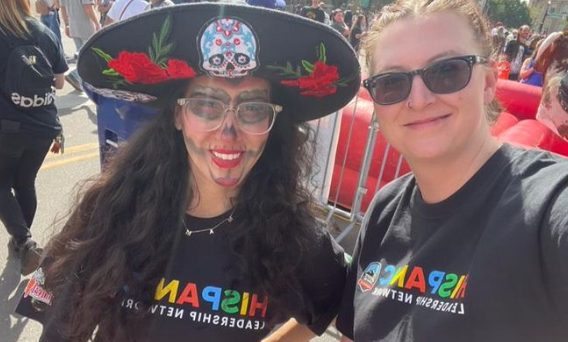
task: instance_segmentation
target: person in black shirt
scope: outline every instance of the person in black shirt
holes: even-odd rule
[[[510,41],[505,48],[504,54],[507,61],[511,62],[511,70],[509,76],[509,80],[518,81],[522,66],[523,63],[532,53],[527,45],[526,46],[527,39],[530,35],[530,26],[524,25],[519,28],[517,35],[517,39]]]
[[[405,157],[413,172],[392,182],[377,193],[365,216],[354,252],[337,324],[346,340],[399,342],[436,341],[442,342],[566,341],[568,332],[568,160],[544,151],[523,149],[498,142],[490,133],[490,124],[496,119],[489,106],[494,101],[497,81],[496,63],[491,60],[492,49],[490,31],[482,12],[474,1],[462,0],[400,0],[384,9],[369,31],[366,47],[371,77],[363,82],[374,100],[379,126],[387,141]],[[427,41],[422,37],[436,37]]]
[[[366,27],[366,19],[363,14],[359,14],[350,29],[348,38],[350,43],[355,50],[359,51],[360,42],[364,35]]]
[[[40,251],[30,232],[37,206],[37,200],[35,190],[35,179],[41,165],[53,141],[62,130],[54,100],[55,88],[62,89],[64,82],[64,72],[68,69],[59,40],[52,31],[32,17],[28,0],[5,0],[0,3],[0,40],[0,219],[11,236],[9,248],[18,254],[21,262],[21,273],[27,275],[38,267]],[[14,50],[19,47],[28,45],[35,47],[42,53],[49,66],[49,93],[31,95],[9,91],[6,86],[9,82],[22,85],[24,91],[33,93],[33,88],[38,86],[33,79],[19,79],[19,75],[8,75],[9,69],[14,67],[7,64],[12,60]],[[25,56],[32,63],[41,57],[37,55]],[[18,79],[7,79],[12,76]]]
[[[347,7],[347,9],[345,12],[344,18],[345,24],[349,27],[351,27],[353,23],[353,12],[351,11],[351,7],[350,3]]]
[[[323,10],[321,9],[319,5],[321,1],[322,0],[312,0],[312,5],[303,7],[301,12],[300,15],[304,17],[324,23],[325,19],[325,15]]]
[[[293,318],[318,335],[323,333],[336,314],[346,275],[345,253],[312,214],[313,200],[305,180],[311,173],[314,131],[304,122],[320,118],[346,105],[360,88],[360,69],[350,45],[331,28],[292,14],[254,6],[218,3],[202,3],[164,8],[111,26],[91,39],[80,52],[78,70],[87,90],[97,95],[145,103],[159,109],[159,113],[120,150],[118,156],[86,190],[63,228],[46,246],[46,258],[29,283],[16,312],[43,321],[44,329],[40,342],[87,341],[96,330],[96,341],[174,342],[179,341],[261,341],[278,324]],[[279,39],[274,39],[275,32],[288,32]],[[116,37],[136,37],[125,41]]]

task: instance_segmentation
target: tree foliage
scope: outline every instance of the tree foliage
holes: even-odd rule
[[[501,22],[507,27],[517,28],[523,25],[529,25],[533,22],[531,16],[531,12],[527,4],[520,0],[488,0],[487,10],[487,14],[492,23]]]

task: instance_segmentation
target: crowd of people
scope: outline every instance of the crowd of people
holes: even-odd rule
[[[503,77],[513,81],[517,81],[527,84],[542,87],[543,83],[542,74],[534,69],[536,58],[540,45],[546,36],[537,32],[533,32],[528,25],[523,25],[517,29],[513,29],[509,30],[505,28],[502,22],[497,22],[491,32],[492,40],[496,51],[498,51],[502,62],[507,62],[502,65],[505,70]]]
[[[358,51],[360,42],[367,28],[367,17],[369,14],[360,10],[352,11],[352,4],[342,4],[341,7],[334,9],[328,13],[325,3],[320,0],[311,0],[311,5],[303,6],[300,4],[295,6],[294,13],[319,22],[329,25],[342,34],[350,43],[355,50]]]
[[[382,9],[373,20],[347,6],[327,12],[318,0],[296,10],[298,15],[237,3],[197,3],[177,8],[170,0],[43,0],[42,24],[33,17],[28,0],[0,1],[0,218],[11,237],[9,248],[20,257],[23,276],[34,271],[15,312],[43,323],[40,342],[90,342],[224,341],[306,342],[335,322],[344,342],[489,341],[564,342],[568,333],[568,160],[550,153],[511,146],[492,137],[490,128],[497,118],[496,92],[500,65],[509,64],[507,78],[535,84],[534,64],[543,42],[525,25],[509,35],[500,22],[492,29],[475,0],[398,0]],[[37,205],[34,180],[53,139],[56,151],[61,127],[54,102],[55,88],[62,88],[69,61],[78,65],[67,76],[99,96],[151,106],[157,113],[123,146],[101,174],[88,181],[65,222],[42,250],[32,238],[30,230]],[[314,167],[315,133],[308,123],[345,107],[360,91],[361,83],[369,92],[382,135],[405,159],[413,171],[381,188],[368,208],[352,255],[346,254],[314,212],[315,202],[308,183]],[[80,55],[66,58],[56,31],[59,16]],[[359,53],[363,52],[369,77],[362,81]],[[88,39],[103,26],[109,26],[94,39]]]

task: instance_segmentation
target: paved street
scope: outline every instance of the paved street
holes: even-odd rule
[[[32,230],[34,238],[43,246],[61,225],[73,201],[82,181],[100,172],[95,105],[83,94],[74,90],[70,85],[66,84],[64,89],[58,92],[56,101],[65,133],[65,154],[59,155],[49,154],[37,178],[38,209]],[[0,277],[0,342],[37,342],[41,333],[41,325],[33,321],[21,317],[17,317],[11,314],[23,292],[22,283],[23,278],[19,275],[19,261],[9,254],[7,249],[8,237],[2,226],[0,237],[0,268],[2,269]],[[330,329],[323,337],[313,340],[319,342],[338,341],[335,329]],[[67,55],[71,55],[75,49],[72,41],[64,36],[64,48]]]

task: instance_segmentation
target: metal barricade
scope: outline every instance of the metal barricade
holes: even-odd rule
[[[368,134],[362,151],[355,150],[362,147],[352,145],[355,132],[357,110],[362,101],[369,101],[361,98],[358,94],[349,106],[352,106],[351,117],[342,117],[336,114],[335,119],[341,127],[338,133],[341,137],[338,141],[345,143],[345,146],[338,146],[338,150],[329,145],[327,152],[321,151],[327,158],[324,163],[320,157],[321,168],[329,180],[330,184],[323,184],[322,189],[318,189],[317,198],[319,205],[327,211],[326,220],[329,224],[335,216],[347,222],[347,224],[336,237],[337,242],[343,241],[363,219],[364,213],[363,199],[371,190],[370,197],[380,190],[382,184],[386,183],[408,171],[408,166],[403,170],[403,157],[391,148],[389,143],[384,144],[384,138],[381,139],[381,144],[377,143],[380,129],[376,114],[373,110],[370,122],[366,125]],[[341,196],[345,197],[345,192],[350,190],[345,188],[345,172],[348,167],[348,159],[354,154],[358,155],[362,152],[362,158],[360,167],[357,171],[358,175],[355,189],[352,193],[352,200],[350,208],[341,207],[339,200]],[[331,183],[335,184],[335,190],[326,197],[323,189],[326,185],[331,187]],[[338,151],[340,147],[346,151],[341,160],[334,160]],[[368,189],[369,178],[377,179],[374,188]],[[379,167],[372,170],[371,164],[378,159],[380,163]],[[321,126],[318,122],[314,127],[318,137]],[[390,165],[391,171],[386,178],[386,170]],[[349,122],[348,127],[345,122]],[[392,169],[394,164],[394,174]]]

